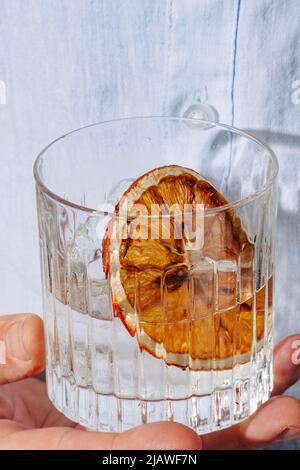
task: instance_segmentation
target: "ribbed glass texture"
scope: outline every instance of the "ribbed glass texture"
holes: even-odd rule
[[[35,165],[47,358],[47,383],[49,396],[55,406],[71,419],[93,429],[104,431],[123,431],[139,424],[164,420],[180,422],[194,429],[200,434],[224,428],[245,419],[269,398],[273,386],[272,365],[272,343],[274,268],[274,230],[276,213],[275,180],[277,169],[276,158],[269,149],[251,137],[224,126],[173,118],[136,118],[95,125],[82,129],[59,140],[42,152]],[[113,307],[109,278],[105,277],[103,269],[103,239],[107,225],[114,215],[103,211],[103,204],[116,203],[124,192],[137,177],[156,167],[175,164],[194,169],[210,181],[232,204],[215,213],[204,213],[204,217],[231,217],[233,213],[238,216],[249,242],[228,260],[228,236],[221,231],[218,243],[224,250],[224,259],[204,256],[200,248],[185,273],[184,280],[188,295],[185,299],[185,318],[179,322],[161,321],[156,326],[156,340],[146,347],[153,331],[141,311],[142,300],[138,284],[133,305],[136,329],[132,335]],[[158,279],[161,310],[167,312],[173,295],[167,281],[169,273],[167,268]],[[180,356],[169,345],[170,339],[179,342]],[[199,293],[204,290],[207,301],[204,308]]]

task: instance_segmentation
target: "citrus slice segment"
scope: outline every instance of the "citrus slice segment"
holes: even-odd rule
[[[244,361],[249,357],[253,332],[253,270],[254,246],[249,240],[239,218],[233,210],[205,211],[227,204],[226,199],[212,184],[193,170],[173,165],[154,169],[137,179],[122,196],[115,210],[117,216],[109,222],[103,244],[103,269],[109,278],[114,314],[119,316],[132,336],[136,334],[141,348],[173,365],[197,370],[231,366],[233,356],[239,355]],[[185,219],[179,218],[182,230],[180,237],[176,231],[178,217],[184,213],[186,206],[194,214],[198,207],[204,208],[203,244],[196,249],[191,249],[191,241],[184,229]],[[256,319],[258,343],[262,338],[264,333],[264,306],[262,304]],[[258,294],[260,302],[264,304],[264,288]],[[154,206],[158,217],[144,217],[153,213]]]

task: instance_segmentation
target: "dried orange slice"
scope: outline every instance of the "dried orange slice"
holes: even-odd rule
[[[173,165],[154,169],[137,179],[124,194],[114,210],[120,216],[110,220],[103,243],[103,260],[104,272],[109,278],[114,314],[119,316],[132,336],[136,334],[141,348],[173,365],[194,369],[221,368],[231,366],[234,357],[238,356],[247,361],[253,341],[253,270],[254,246],[249,240],[239,218],[233,210],[205,211],[227,204],[226,199],[211,183],[190,169]],[[190,239],[184,234],[180,237],[175,236],[176,219],[188,204],[193,214],[200,203],[204,208],[204,218],[203,243],[199,249],[191,249]],[[256,306],[256,341],[260,342],[264,333],[264,288],[257,295]],[[158,211],[157,218],[139,217],[132,209],[143,206],[150,215],[154,204]],[[139,219],[139,229],[133,235],[132,222]],[[174,212],[170,212],[171,207],[177,208]],[[122,217],[126,210],[129,215]]]

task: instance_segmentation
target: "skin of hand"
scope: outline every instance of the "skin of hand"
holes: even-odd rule
[[[297,381],[300,375],[300,366],[292,362],[293,344],[300,344],[300,335],[294,335],[282,340],[274,349],[274,388],[272,398],[260,407],[258,411],[245,421],[227,429],[198,437],[195,432],[180,424],[165,422],[143,425],[120,434],[94,432],[86,429],[70,421],[54,408],[47,396],[45,383],[31,377],[44,370],[45,362],[43,322],[38,316],[31,314],[0,316],[0,341],[4,342],[6,347],[6,364],[0,366],[0,449],[31,449],[35,450],[42,449],[97,449],[113,450],[117,449],[180,450],[221,449],[250,449],[263,447],[275,441],[290,439],[300,436],[300,402],[294,398],[281,395],[287,388]]]

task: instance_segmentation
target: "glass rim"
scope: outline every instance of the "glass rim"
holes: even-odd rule
[[[268,153],[271,158],[271,174],[265,183],[257,190],[247,196],[240,198],[217,207],[205,209],[205,216],[225,211],[243,206],[259,198],[272,187],[278,174],[279,166],[276,155],[268,145],[255,136],[248,132],[232,126],[214,121],[201,119],[180,117],[181,116],[161,116],[135,116],[95,122],[91,124],[85,125],[70,131],[58,137],[45,146],[38,155],[34,163],[33,169],[33,173],[36,184],[39,189],[46,194],[53,200],[68,207],[85,212],[95,216],[99,215],[104,216],[114,216],[119,215],[114,212],[92,208],[75,203],[53,192],[44,182],[40,173],[40,167],[43,158],[49,149],[62,140],[78,132],[91,128],[99,126],[123,122],[146,120],[157,120],[183,122],[189,124],[196,130],[196,124],[203,124],[202,131],[205,131],[212,127],[216,127],[241,136],[251,141],[264,149]],[[151,215],[143,217],[154,218]]]

